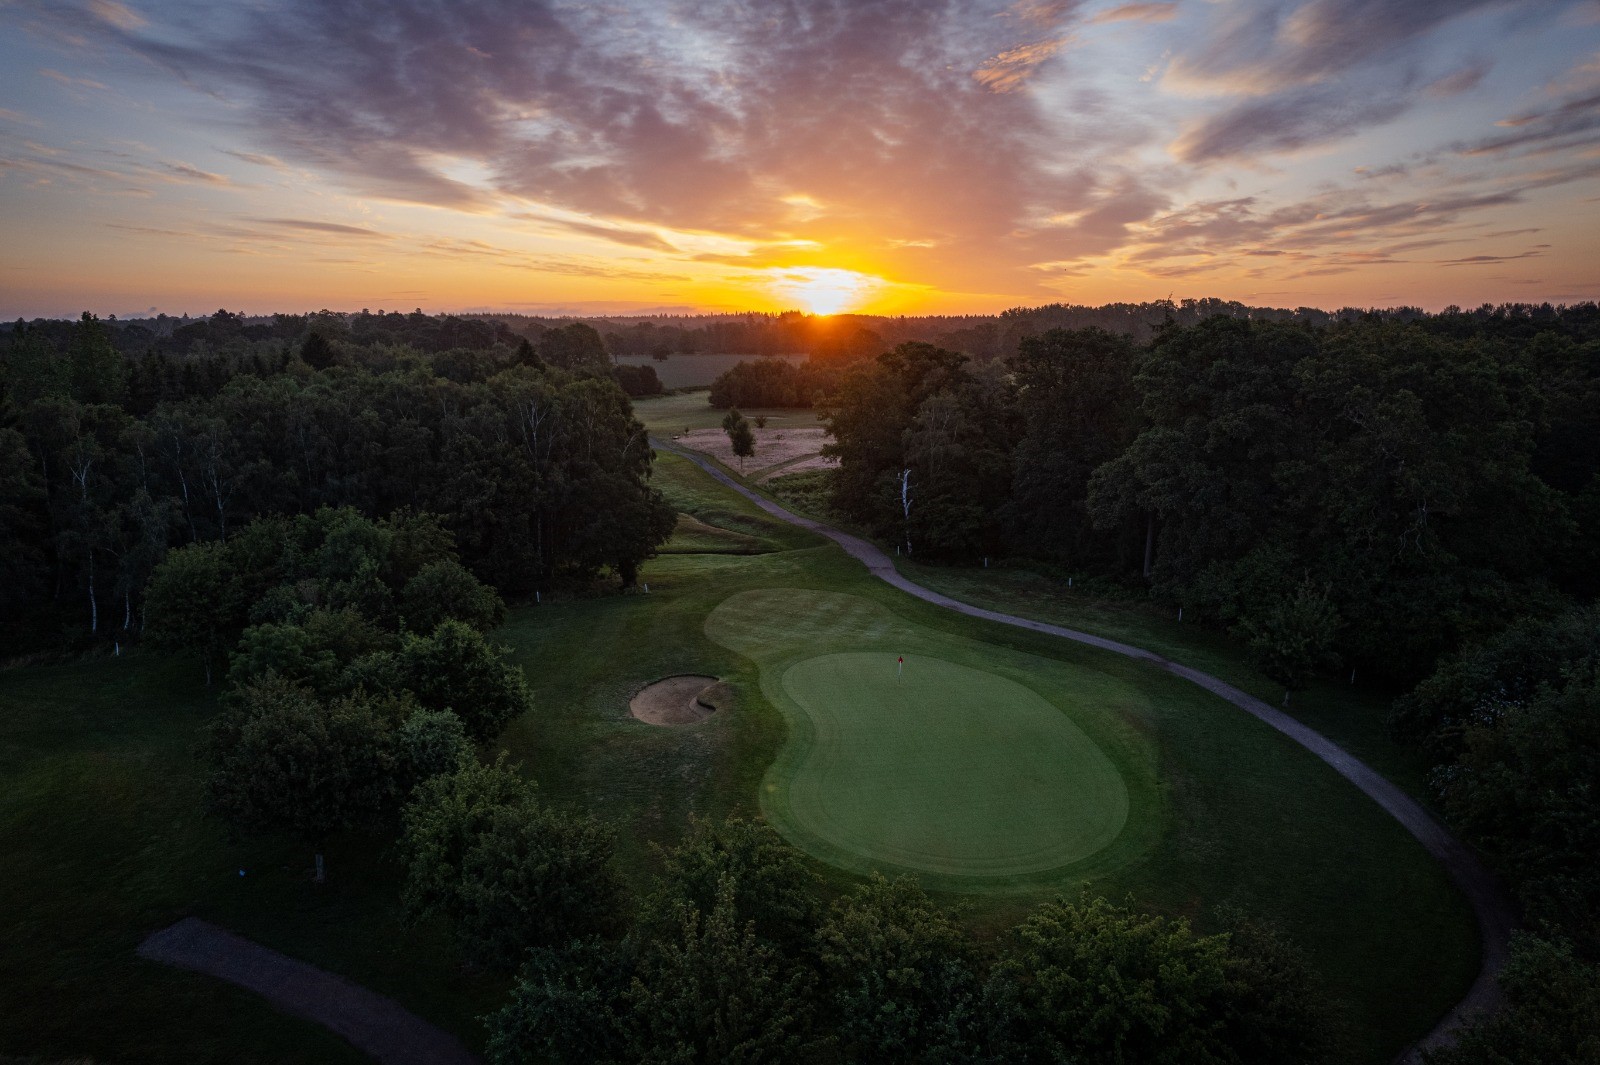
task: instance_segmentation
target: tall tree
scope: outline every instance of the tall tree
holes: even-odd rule
[[[316,851],[316,879],[323,879],[322,846],[336,831],[376,827],[400,798],[401,767],[394,722],[381,713],[378,705],[357,696],[323,704],[313,692],[280,678],[266,677],[237,691],[237,709],[223,716],[210,728],[205,746],[212,766],[206,785],[208,809],[245,833],[289,832],[305,840]]]

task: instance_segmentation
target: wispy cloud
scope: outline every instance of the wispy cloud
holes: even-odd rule
[[[223,154],[231,156],[241,161],[255,165],[281,171],[290,169],[287,164],[273,156],[259,153],[227,149],[222,149]]]
[[[350,236],[364,239],[383,240],[392,239],[387,234],[364,227],[314,220],[286,218],[245,218],[244,221],[254,225],[289,231],[334,234],[341,236]]]
[[[137,30],[147,25],[148,19],[127,5],[114,0],[90,0],[88,7],[92,15],[121,30]]]
[[[1167,2],[1147,2],[1127,3],[1098,13],[1089,19],[1090,24],[1103,24],[1121,22],[1154,23],[1166,22],[1175,18],[1178,12],[1179,4],[1176,0],[1167,0]]]
[[[57,83],[72,88],[102,91],[109,91],[106,85],[91,78],[71,75],[49,68],[41,68],[38,74]]]

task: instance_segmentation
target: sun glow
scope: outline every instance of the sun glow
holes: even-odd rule
[[[804,267],[800,268],[779,268],[768,271],[767,287],[779,296],[796,302],[809,312],[816,315],[830,315],[857,308],[887,287],[889,283],[881,278],[845,269]]]

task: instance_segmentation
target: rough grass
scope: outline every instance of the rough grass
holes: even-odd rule
[[[763,428],[751,428],[754,439],[754,453],[743,465],[748,476],[755,477],[810,459],[818,459],[826,466],[835,463],[832,459],[820,460],[820,450],[828,440],[822,428],[777,427],[769,425]],[[726,467],[738,468],[742,465],[733,451],[731,440],[721,426],[708,429],[695,429],[673,436],[676,444],[714,458]]]
[[[1396,693],[1362,683],[1351,685],[1346,678],[1327,678],[1303,692],[1294,693],[1288,706],[1282,706],[1284,690],[1249,664],[1242,647],[1224,633],[1192,622],[1180,623],[1174,613],[1146,600],[1091,594],[1023,566],[967,567],[930,566],[897,558],[896,565],[910,579],[964,602],[1068,627],[1140,646],[1218,677],[1287,712],[1326,735],[1426,804],[1428,799],[1424,781],[1427,765],[1417,752],[1390,739],[1383,723]]]
[[[764,554],[665,554],[643,568],[651,593],[553,603],[516,610],[496,638],[513,646],[537,702],[500,740],[537,780],[547,801],[601,815],[620,827],[622,869],[635,887],[646,887],[657,860],[651,845],[679,840],[690,816],[760,815],[762,783],[792,734],[756,660],[709,638],[705,620],[729,597],[751,590],[794,589],[859,597],[941,645],[974,647],[986,664],[1038,661],[1037,670],[1137,693],[1101,716],[1073,718],[1124,773],[1147,757],[1155,790],[1129,786],[1130,803],[1159,801],[1153,810],[1130,809],[1129,825],[1155,826],[1153,838],[1125,863],[1039,886],[1036,894],[947,896],[982,935],[995,931],[1048,893],[1088,888],[1212,927],[1214,906],[1230,903],[1279,923],[1307,949],[1355,1032],[1346,1061],[1385,1063],[1458,997],[1476,968],[1475,935],[1467,906],[1416,842],[1336,773],[1259,722],[1195,687],[1118,656],[940,611],[872,580],[837,548],[765,517],[680,458],[662,458],[656,480],[679,511],[770,544]],[[397,913],[398,873],[381,841],[333,840],[327,848],[332,882],[317,889],[306,875],[310,854],[295,840],[230,841],[199,812],[201,771],[192,754],[197,730],[215,711],[195,662],[138,657],[0,672],[0,986],[0,1044],[8,1053],[130,1062],[359,1060],[316,1026],[276,1014],[248,993],[137,960],[132,949],[146,933],[190,912],[366,984],[481,1047],[478,1017],[499,1004],[504,983],[465,973],[439,927],[406,928]],[[694,671],[725,678],[730,695],[719,713],[693,729],[658,729],[630,718],[627,698],[651,679]],[[802,651],[823,620],[790,608],[777,614]],[[856,883],[848,869],[818,864],[831,891]],[[1007,676],[1030,687],[1032,667]]]
[[[757,554],[771,549],[771,544],[759,537],[719,527],[689,514],[680,514],[671,539],[660,549],[663,554]]]

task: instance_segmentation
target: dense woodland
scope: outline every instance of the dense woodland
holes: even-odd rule
[[[1504,871],[1529,924],[1506,980],[1510,1008],[1439,1062],[1594,1061],[1600,1021],[1600,614],[1592,604],[1600,555],[1600,308],[1497,308],[1466,314],[1315,315],[1183,304],[1099,309],[1052,308],[942,324],[938,342],[895,334],[896,324],[752,316],[692,324],[550,322],[379,314],[17,323],[0,341],[0,637],[12,654],[146,645],[185,650],[224,688],[223,709],[203,739],[209,809],[239,832],[295,833],[317,852],[344,831],[399,838],[407,912],[447,922],[471,964],[516,977],[510,1000],[489,1022],[492,1061],[1306,1062],[1338,1059],[1338,1035],[1304,960],[1283,938],[1235,913],[1206,919],[1220,936],[1087,897],[1044,905],[994,942],[978,944],[912,885],[875,880],[828,907],[799,857],[763,826],[698,824],[643,898],[626,897],[607,825],[544,805],[521,773],[489,753],[503,725],[529,705],[526,684],[487,638],[510,601],[613,574],[625,585],[670,533],[675,515],[650,485],[651,449],[625,392],[654,392],[644,374],[621,382],[611,357],[636,353],[635,333],[732,330],[748,352],[811,350],[809,363],[747,362],[712,390],[718,406],[819,405],[834,437],[833,507],[919,559],[1015,558],[1187,609],[1190,619],[1229,628],[1287,690],[1353,671],[1406,691],[1392,714],[1395,734],[1428,754],[1437,806]]]
[[[1593,601],[1600,567],[1600,308],[1590,305],[1311,325],[1224,317],[1160,329],[1147,344],[1106,330],[1051,330],[1024,338],[1012,358],[986,361],[917,341],[832,372],[812,394],[833,436],[832,506],[840,513],[913,556],[970,563],[979,556],[1016,557],[1184,608],[1189,619],[1230,629],[1265,672],[1292,692],[1322,678],[1370,676],[1406,691],[1390,717],[1394,734],[1429,757],[1433,797],[1459,831],[1488,854],[1522,904],[1532,936],[1520,943],[1510,981],[1513,1019],[1483,1027],[1446,1061],[1596,1060],[1600,1005],[1592,989],[1600,942],[1600,623]],[[761,387],[769,400],[807,373],[770,362],[727,376],[723,390]]]
[[[259,516],[309,514],[331,506],[381,518],[405,510],[439,516],[469,569],[508,598],[525,598],[561,582],[586,580],[607,568],[631,584],[638,565],[670,534],[674,516],[649,484],[651,448],[595,334],[583,326],[548,331],[538,342],[496,334],[486,323],[425,321],[400,345],[390,335],[367,344],[315,322],[256,328],[223,314],[193,327],[184,352],[170,353],[165,341],[145,351],[128,351],[148,330],[94,320],[16,326],[4,351],[0,431],[0,514],[0,606],[8,646],[25,650],[91,641],[136,639],[144,624],[144,592],[151,575],[170,549],[225,538]],[[429,349],[473,332],[481,347]],[[292,330],[292,336],[259,335],[259,329]]]

